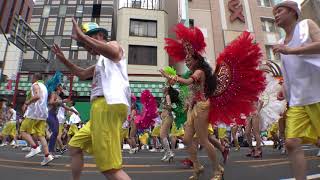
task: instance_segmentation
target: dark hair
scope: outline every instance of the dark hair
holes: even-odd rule
[[[60,83],[56,86],[55,91],[59,90],[58,89],[58,87],[62,87],[63,88],[62,84]]]
[[[14,108],[13,103],[7,103],[7,106],[11,108],[13,108],[13,106]]]
[[[171,103],[176,103],[176,104],[180,102],[179,95],[179,91],[175,89],[171,86],[169,86],[168,89],[168,93],[170,97]]]
[[[34,74],[34,78],[36,78],[38,80],[43,80],[43,78],[42,74],[38,73],[36,73]]]
[[[203,71],[204,71],[205,75],[205,83],[204,92],[207,98],[208,97],[212,96],[216,88],[217,84],[217,80],[216,76],[213,72],[213,70],[209,64],[209,63],[205,61],[204,57],[199,54],[195,54],[194,56],[193,54],[193,58],[198,61],[198,67],[195,69],[199,69]]]
[[[98,31],[91,34],[87,34],[91,37],[94,35],[96,35],[100,33],[103,35],[104,40],[108,41],[106,40],[108,40],[108,31]]]

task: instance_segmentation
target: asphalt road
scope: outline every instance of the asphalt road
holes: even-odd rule
[[[27,152],[23,152],[19,149],[13,149],[9,147],[2,147],[0,150],[0,180],[71,180],[70,162],[70,158],[67,153],[60,158],[53,161],[49,166],[41,167],[40,162],[42,159],[41,154],[30,159],[25,159],[24,156]],[[275,180],[291,178],[292,174],[290,171],[290,164],[286,155],[280,155],[279,151],[275,150],[270,147],[263,147],[263,158],[255,159],[245,157],[246,148],[242,148],[239,152],[231,151],[230,157],[228,162],[225,166],[225,180]],[[192,173],[192,169],[186,169],[179,162],[188,156],[184,150],[177,150],[174,162],[170,163],[165,163],[160,161],[162,153],[156,153],[143,150],[133,155],[126,152],[123,153],[124,169],[130,176],[134,180],[187,180]],[[306,146],[304,147],[308,164],[308,175],[312,175],[310,179],[320,179],[320,157],[315,156],[318,150],[315,146]],[[85,166],[82,179],[95,180],[101,180],[105,178],[96,169],[93,158],[89,156],[85,156]],[[210,164],[204,150],[199,152],[200,161],[206,168],[200,179],[206,180],[211,178]]]

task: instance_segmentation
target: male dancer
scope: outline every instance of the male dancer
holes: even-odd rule
[[[60,61],[73,73],[83,79],[93,77],[91,96],[91,100],[92,104],[90,116],[90,121],[73,137],[69,143],[72,160],[72,172],[74,180],[79,180],[83,166],[83,151],[91,153],[95,158],[97,166],[106,179],[114,179],[129,180],[130,178],[122,169],[122,161],[120,135],[120,130],[124,120],[126,119],[131,95],[129,85],[126,63],[123,50],[117,42],[113,41],[107,42],[108,31],[102,28],[95,23],[84,23],[81,28],[73,18],[73,31],[72,38],[81,43],[87,51],[94,55],[100,55],[97,65],[84,69],[74,64],[67,60],[58,46],[54,45],[52,49]]]
[[[281,40],[280,44],[274,46],[273,51],[281,55],[281,60],[283,65],[282,69],[284,76],[284,88],[289,107],[287,111],[286,128],[286,145],[292,164],[292,169],[297,180],[306,180],[306,163],[301,145],[304,143],[320,143],[319,139],[320,135],[320,85],[319,81],[320,73],[320,28],[311,20],[307,19],[299,22],[300,12],[297,2],[289,1],[284,1],[274,7],[273,12],[276,24],[285,30],[286,34],[285,38]]]
[[[48,113],[47,102],[48,94],[47,89],[42,80],[42,75],[38,73],[33,75],[31,91],[31,98],[25,102],[22,109],[25,113],[25,118],[22,123],[20,129],[22,137],[32,146],[30,152],[24,157],[28,158],[32,157],[37,154],[41,152],[40,147],[36,144],[31,135],[31,134],[35,137],[39,139],[41,144],[44,151],[45,156],[40,165],[45,165],[49,163],[49,162],[53,160],[53,156],[49,154],[47,142],[45,137],[46,127],[46,120],[48,117]]]

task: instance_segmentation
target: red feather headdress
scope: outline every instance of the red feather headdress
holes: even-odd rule
[[[165,38],[166,44],[165,49],[169,55],[174,60],[178,62],[183,61],[188,58],[195,54],[200,54],[204,53],[206,45],[203,34],[199,28],[195,27],[190,28],[186,27],[181,23],[175,26],[174,29],[176,36],[177,39]]]

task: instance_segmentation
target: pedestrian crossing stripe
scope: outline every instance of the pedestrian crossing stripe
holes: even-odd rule
[[[320,179],[320,174],[312,174],[314,175],[309,175],[307,176],[307,180],[311,180]],[[287,179],[279,179],[282,180],[295,180],[295,178],[289,178]],[[320,166],[320,165],[318,166],[319,168]]]

